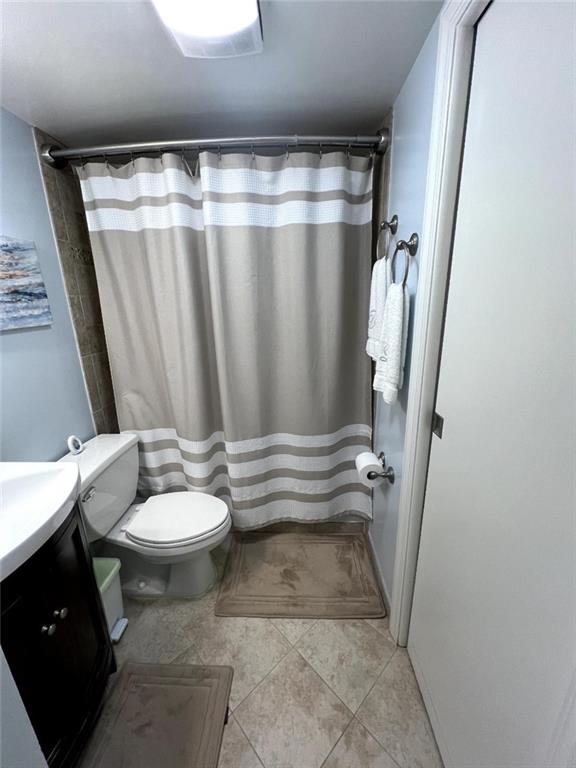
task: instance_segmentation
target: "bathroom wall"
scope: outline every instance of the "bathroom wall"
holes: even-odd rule
[[[79,182],[70,166],[58,170],[41,162],[41,168],[50,214],[72,314],[72,318],[89,395],[90,404],[97,433],[117,432],[118,428],[110,370],[104,335],[96,277]],[[35,128],[35,138],[39,149],[44,144],[59,144],[57,140]]]
[[[0,234],[35,242],[53,316],[53,323],[49,326],[1,332],[0,337],[1,366],[0,371],[1,458],[5,461],[25,460],[34,461],[56,460],[66,451],[66,438],[73,433],[85,440],[94,434],[93,424],[53,234],[51,226],[31,127],[4,109],[0,112],[0,162],[1,170],[0,203]]]
[[[390,178],[387,213],[389,217],[395,213],[399,218],[398,238],[408,238],[413,231],[424,237],[422,226],[430,136],[438,38],[438,23],[436,21],[393,106],[393,123],[390,156]],[[370,533],[384,588],[389,602],[392,591],[400,490],[401,486],[410,356],[413,324],[414,298],[417,286],[419,261],[417,255],[412,264],[408,285],[411,297],[411,314],[404,385],[397,402],[391,406],[385,404],[380,395],[376,395],[376,408],[374,426],[374,452],[384,451],[388,463],[395,468],[397,482],[392,486],[386,483],[374,489],[374,519]],[[397,259],[397,280],[403,273],[404,263],[401,255]]]

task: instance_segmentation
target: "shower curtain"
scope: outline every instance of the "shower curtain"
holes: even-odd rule
[[[123,165],[92,161],[77,167],[93,249],[120,429],[138,434],[140,453],[139,491],[144,495],[177,490],[201,491],[221,497],[229,504],[236,528],[254,528],[282,520],[319,521],[349,513],[371,518],[371,497],[355,471],[354,456],[371,445],[370,370],[364,348],[368,306],[372,204],[372,159],[336,154],[299,153],[284,157],[200,153],[194,173],[185,158],[173,153],[156,158],[136,158]]]

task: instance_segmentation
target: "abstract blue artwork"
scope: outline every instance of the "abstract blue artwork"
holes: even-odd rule
[[[0,331],[19,329],[52,324],[52,315],[43,278],[38,261],[35,244],[34,242],[0,236]]]

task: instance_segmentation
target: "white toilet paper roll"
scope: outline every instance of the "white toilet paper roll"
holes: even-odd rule
[[[370,472],[382,472],[383,468],[381,463],[376,455],[371,452],[364,452],[356,456],[355,463],[361,480],[364,484],[370,487],[376,486],[383,482],[383,478],[376,478],[372,480],[367,477]]]

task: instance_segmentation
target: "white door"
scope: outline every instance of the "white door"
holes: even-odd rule
[[[433,437],[408,647],[446,765],[455,768],[566,768],[576,764],[576,721],[576,292],[575,36],[576,4],[495,1],[478,23],[436,411],[444,418],[443,438]]]

